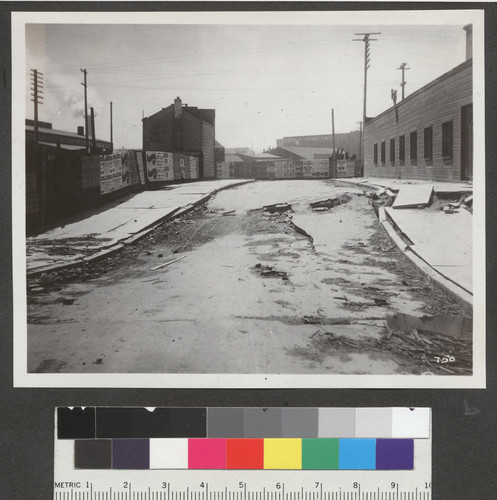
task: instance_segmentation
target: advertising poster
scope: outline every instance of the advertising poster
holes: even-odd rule
[[[172,153],[162,152],[146,152],[147,177],[149,182],[169,181],[173,180],[173,157]]]
[[[124,187],[129,186],[132,182],[131,183],[130,168],[130,152],[128,151],[122,151],[121,154],[121,169],[122,187]]]
[[[143,167],[143,162],[142,151],[135,151],[135,156],[137,164],[137,168],[139,177],[139,181],[141,185],[145,184],[144,172]]]
[[[112,155],[106,155],[102,157],[100,164],[101,181],[100,184],[100,193],[105,194],[121,189],[123,180],[122,177],[122,171],[121,154],[114,154]]]

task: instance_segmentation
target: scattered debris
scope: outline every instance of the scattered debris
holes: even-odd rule
[[[151,269],[153,271],[162,268],[180,260],[181,260],[187,256],[185,255],[184,255],[180,257],[171,261],[169,261],[163,264],[156,266],[155,267]]]
[[[273,266],[265,265],[259,263],[254,266],[254,268],[261,276],[266,277],[281,277],[285,281],[289,280],[288,273],[285,271],[280,271],[276,270]]]
[[[75,299],[73,298],[66,298],[62,297],[57,300],[60,302],[64,305],[72,305],[74,303]]]
[[[237,214],[235,214],[236,210],[232,210],[230,211],[229,211],[222,213],[222,216],[233,216]]]
[[[314,344],[319,346],[320,350],[330,351],[329,350],[350,352],[355,351],[359,352],[374,351],[388,352],[392,356],[391,359],[401,366],[413,363],[419,367],[420,374],[437,374],[468,375],[472,373],[472,347],[471,342],[449,340],[438,335],[429,337],[413,328],[408,332],[401,332],[390,329],[386,324],[383,334],[378,337],[362,337],[355,339],[327,330],[319,331],[320,335],[314,334],[310,338]]]
[[[339,197],[335,198],[331,198],[324,200],[319,201],[310,203],[310,207],[315,211],[326,211],[332,208],[346,203],[350,201],[351,197],[345,194]]]
[[[278,204],[268,205],[263,207],[263,210],[271,214],[278,213],[286,212],[287,211],[292,210],[292,205],[287,203],[280,203]]]
[[[375,212],[378,217],[378,208],[383,206],[384,207],[388,207],[392,206],[393,201],[395,198],[396,194],[389,190],[383,189],[382,190],[365,194],[369,197],[369,202],[375,211]]]
[[[410,331],[413,329],[434,334],[438,334],[458,339],[471,339],[473,330],[472,319],[461,316],[426,316],[420,317],[398,312],[393,315],[387,315],[386,320],[389,328],[396,330]]]

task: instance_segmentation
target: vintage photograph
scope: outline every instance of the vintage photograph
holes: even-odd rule
[[[16,327],[15,336],[15,368],[17,385],[263,386],[438,387],[484,386],[485,305],[483,15],[477,11],[402,12],[248,13],[116,13],[109,15],[62,13],[17,13],[13,18],[14,92],[13,167]]]

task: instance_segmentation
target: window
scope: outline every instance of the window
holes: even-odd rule
[[[390,139],[390,162],[392,165],[395,164],[395,139]]]
[[[405,136],[403,135],[399,137],[399,162],[402,164],[406,163],[405,162]]]
[[[453,121],[442,123],[442,154],[444,161],[451,161],[453,158]]]
[[[377,166],[378,162],[378,145],[376,142],[374,145],[374,165]]]
[[[383,166],[385,163],[385,149],[386,149],[385,145],[385,141],[384,140],[381,144],[381,162]]]
[[[417,131],[415,131],[410,133],[410,159],[413,163],[417,161]]]
[[[433,158],[433,127],[431,126],[424,129],[424,156],[425,160],[432,160]]]

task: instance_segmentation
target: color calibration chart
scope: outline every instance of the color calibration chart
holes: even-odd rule
[[[431,410],[427,408],[312,408],[308,407],[234,408],[209,408],[76,407],[56,409],[54,496],[55,500],[115,500],[334,500],[431,499]]]

